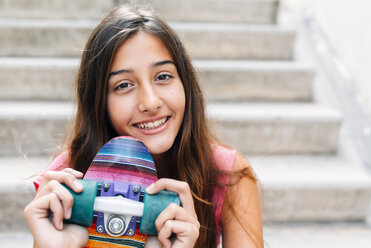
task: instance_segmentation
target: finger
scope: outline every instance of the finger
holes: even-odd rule
[[[75,170],[71,168],[66,168],[61,171],[69,173],[73,175],[77,178],[81,178],[83,177],[83,173],[79,171]]]
[[[171,243],[172,245],[170,238],[172,233],[171,230],[165,229],[158,231],[158,237],[157,235],[158,240],[161,244],[161,247],[166,248],[171,247]]]
[[[167,190],[172,191],[178,193],[181,204],[186,210],[197,218],[194,207],[193,199],[189,185],[185,182],[172,179],[164,178],[158,180],[157,181],[146,188],[146,192],[149,194],[153,194],[157,193],[162,190]]]
[[[64,217],[65,219],[69,219],[71,215],[73,203],[74,202],[72,194],[63,186],[58,182],[54,180],[50,181],[48,185],[43,188],[38,194],[37,198],[41,197],[48,194],[53,193],[57,194],[58,198],[61,200],[63,208],[64,213]]]
[[[171,220],[176,220],[191,223],[197,226],[199,229],[200,225],[196,218],[195,218],[183,208],[173,203],[172,203],[163,211],[160,214],[157,218],[155,222],[155,226],[157,230],[157,231],[161,230],[166,221]]]
[[[170,236],[171,238],[172,232],[176,234],[177,245],[180,247],[193,247],[199,235],[199,229],[194,225],[190,223],[185,222],[176,220],[168,220],[162,228],[158,233],[158,239],[164,247],[170,247],[169,242],[171,246]]]
[[[49,206],[50,210],[53,214],[53,223],[56,229],[61,231],[62,229],[63,231],[63,216],[64,214],[63,207],[59,198],[57,194],[56,193],[52,193],[49,195],[50,199]]]
[[[32,224],[38,222],[35,220],[45,219],[50,217],[49,209],[53,214],[53,223],[56,229],[61,230],[63,229],[63,222],[62,224],[63,216],[63,208],[59,198],[54,192],[49,194],[41,197],[36,200],[32,201],[26,208],[24,212],[27,219],[28,219],[28,223]]]
[[[84,189],[82,185],[73,174],[70,173],[65,171],[48,171],[44,176],[42,181],[40,185],[40,189],[41,189],[51,181],[54,180],[58,181],[60,183],[64,183],[69,187],[75,192],[80,192]]]

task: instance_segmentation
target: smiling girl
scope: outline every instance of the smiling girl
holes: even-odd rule
[[[76,179],[83,176],[97,152],[110,139],[117,136],[132,136],[141,140],[148,148],[154,158],[159,180],[146,189],[150,194],[166,189],[178,193],[182,206],[172,206],[164,210],[156,221],[158,236],[147,238],[146,247],[216,247],[222,235],[222,247],[263,247],[261,216],[257,184],[251,168],[242,155],[234,150],[223,145],[212,136],[207,127],[204,101],[195,71],[181,42],[173,30],[159,18],[149,12],[121,7],[110,13],[91,34],[83,53],[76,83],[77,95],[77,111],[71,140],[65,151],[58,156],[44,174],[34,182],[38,190],[35,198],[25,209],[25,215],[34,238],[34,247],[83,247],[88,241],[88,234],[86,228],[69,224],[63,224],[63,218],[70,218],[73,199],[71,195],[60,183],[64,183],[77,192],[83,191],[82,187]],[[54,219],[50,222],[50,210]]]

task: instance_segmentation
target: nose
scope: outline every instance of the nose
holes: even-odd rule
[[[140,112],[156,112],[160,110],[163,103],[160,96],[155,88],[152,84],[147,84],[142,86],[138,96],[139,100],[138,108]]]

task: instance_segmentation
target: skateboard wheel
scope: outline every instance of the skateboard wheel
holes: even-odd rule
[[[173,192],[164,190],[156,194],[149,194],[145,193],[143,201],[144,205],[143,215],[141,219],[140,228],[140,232],[143,234],[153,235],[157,235],[157,231],[155,226],[155,222],[158,216],[169,204],[174,203],[180,206],[180,200],[177,194]]]
[[[64,186],[69,190],[73,197],[74,201],[72,209],[71,219],[65,220],[63,221],[67,223],[77,224],[83,226],[88,227],[92,225],[94,209],[93,211],[94,202],[97,192],[97,181],[84,180],[78,179],[83,186],[83,191],[79,193],[76,193],[69,188],[65,184]]]

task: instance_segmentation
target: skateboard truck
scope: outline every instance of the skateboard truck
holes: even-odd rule
[[[99,233],[107,233],[112,236],[119,236],[123,235],[130,236],[134,236],[137,217],[143,213],[143,203],[139,203],[140,197],[140,193],[141,187],[138,185],[134,185],[123,182],[119,182],[103,181],[102,183],[98,183],[98,190],[100,197],[97,197],[94,204],[94,210],[98,211],[96,228]],[[124,205],[124,213],[121,212]]]
[[[135,232],[137,217],[141,217],[139,233],[151,235],[157,235],[157,231],[154,223],[158,216],[169,204],[174,203],[180,206],[180,201],[177,194],[173,192],[164,190],[156,194],[148,194],[144,192],[139,185],[122,182],[103,181],[98,183],[92,180],[78,180],[83,184],[84,190],[80,193],[76,193],[64,185],[73,195],[74,201],[71,218],[64,222],[81,225],[88,227],[92,225],[94,212],[98,212],[96,226],[97,232],[103,233],[105,232],[112,236],[116,237],[124,235],[129,236],[133,236]],[[141,193],[144,193],[143,202],[141,202]]]

